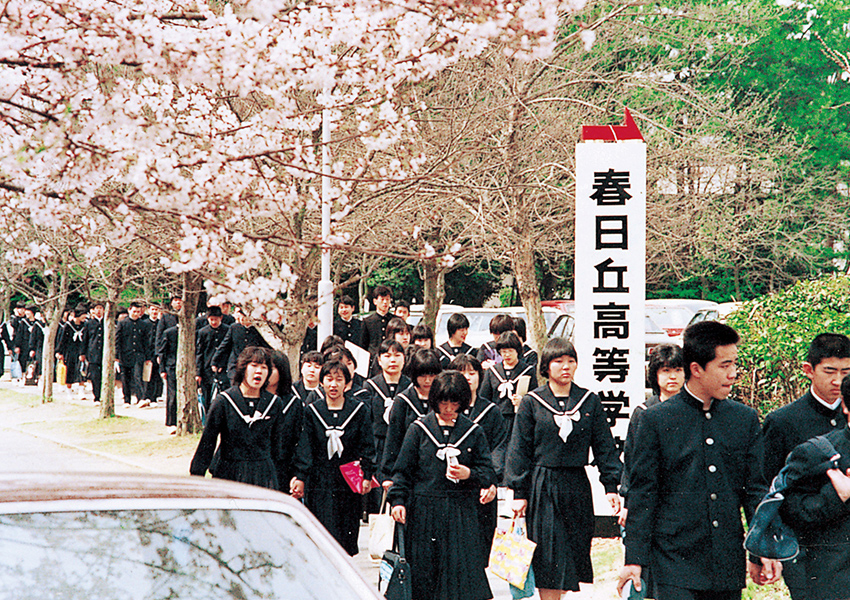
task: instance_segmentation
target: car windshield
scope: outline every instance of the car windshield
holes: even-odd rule
[[[112,599],[252,599],[268,598],[342,600],[361,598],[337,572],[332,563],[294,520],[285,514],[258,510],[142,510],[87,512],[62,512],[0,515],[0,598],[7,600],[26,598],[84,598],[88,600]]]
[[[665,329],[684,329],[692,317],[694,312],[683,306],[651,306],[647,305],[646,311],[656,323]]]

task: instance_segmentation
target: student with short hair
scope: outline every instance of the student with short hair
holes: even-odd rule
[[[447,332],[449,337],[448,341],[442,344],[437,348],[440,353],[440,358],[441,364],[444,368],[459,355],[475,355],[476,351],[468,344],[465,341],[468,334],[470,324],[468,319],[463,313],[454,313],[449,318],[447,322]]]
[[[434,350],[419,349],[413,354],[407,369],[407,374],[413,384],[395,397],[390,412],[384,451],[379,472],[386,477],[393,473],[393,468],[405,434],[413,421],[428,414],[428,395],[432,384],[437,375],[442,371],[439,360]],[[392,482],[386,478],[382,483],[386,489]]]
[[[396,317],[400,318],[406,322],[410,315],[410,303],[405,300],[398,300],[395,304],[394,310],[393,312]]]
[[[380,343],[385,337],[386,328],[390,320],[394,316],[390,312],[390,308],[392,301],[392,292],[387,286],[379,285],[374,288],[372,292],[373,301],[375,306],[375,312],[369,315],[363,319],[362,324],[361,340],[359,346],[367,350],[374,356]]]
[[[320,375],[321,369],[324,363],[324,357],[319,351],[312,351],[306,353],[301,356],[299,373],[301,374],[301,379],[292,386],[293,394],[306,406],[309,395],[314,391],[321,396]]]
[[[411,343],[416,346],[426,349],[435,349],[434,334],[430,327],[422,323],[420,323],[413,327],[411,334]]]
[[[516,391],[522,377],[529,377],[526,392],[538,387],[535,366],[527,364],[521,360],[522,346],[520,339],[514,331],[509,331],[500,335],[494,347],[499,353],[501,360],[486,371],[480,390],[479,395],[497,405],[508,426],[509,432],[512,426],[516,408],[523,397]]]
[[[303,426],[296,454],[294,475],[290,489],[294,498],[304,497],[306,506],[351,556],[358,554],[358,538],[362,501],[360,496],[351,490],[340,469],[343,464],[359,461],[364,477],[361,495],[371,490],[371,479],[375,471],[375,456],[369,407],[345,391],[351,380],[350,370],[340,361],[330,361],[323,364],[320,374],[324,397],[306,406]]]
[[[390,412],[395,397],[409,388],[412,384],[411,380],[403,373],[405,358],[404,350],[400,343],[389,339],[382,341],[378,351],[378,363],[382,372],[368,380],[364,387],[368,395],[368,401],[371,411],[373,434],[377,457],[383,457],[390,417]],[[379,480],[389,479],[390,475],[379,473]]]
[[[361,344],[362,330],[362,321],[354,315],[356,311],[356,305],[352,297],[348,295],[343,295],[338,302],[337,311],[337,317],[334,321],[333,328],[333,333],[344,341],[348,341],[356,345]]]
[[[409,427],[396,462],[389,496],[393,518],[398,522],[406,524],[405,534],[406,552],[411,571],[412,597],[421,600],[484,600],[492,597],[482,558],[487,542],[479,526],[477,508],[480,504],[481,490],[490,488],[496,480],[489,454],[489,447],[483,430],[462,414],[471,400],[470,386],[460,372],[446,371],[437,376],[430,388],[428,400],[429,412]]]
[[[841,385],[850,372],[850,337],[835,333],[821,333],[812,340],[805,361],[802,366],[803,374],[812,382],[805,394],[794,401],[769,413],[764,420],[762,429],[764,437],[764,473],[767,481],[771,482],[783,466],[790,452],[799,445],[814,437],[847,427],[847,422],[842,410]],[[814,600],[808,593],[809,587],[806,570],[809,561],[804,552],[793,561],[786,562],[783,566],[783,577],[794,600]]]
[[[493,338],[493,342],[485,342],[478,350],[476,356],[485,370],[489,369],[492,365],[501,362],[501,356],[494,346],[496,340],[504,333],[514,329],[514,325],[513,318],[506,314],[497,314],[491,320],[489,324],[489,330]]]
[[[513,317],[514,325],[514,330],[519,337],[522,343],[522,349],[521,358],[526,364],[533,365],[536,370],[539,357],[537,352],[527,344],[527,325],[525,319],[521,317]]]

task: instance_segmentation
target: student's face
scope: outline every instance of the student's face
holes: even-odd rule
[[[460,372],[466,379],[474,396],[477,391],[480,381],[478,371],[471,367],[467,368]]]
[[[267,384],[266,382],[266,387],[271,388],[277,390],[277,385],[280,379],[280,373],[274,366],[269,374]]]
[[[100,305],[96,305],[93,309],[92,312],[93,316],[99,319],[103,317],[104,313],[104,307]]]
[[[414,345],[418,346],[419,347],[427,349],[431,349],[431,340],[427,338],[422,338],[424,339],[418,339],[414,341]]]
[[[182,308],[183,303],[181,298],[174,298],[171,302],[171,307],[174,312],[179,312]]]
[[[141,307],[130,307],[128,314],[131,319],[136,320],[140,318],[142,314],[143,311]]]
[[[814,368],[808,363],[803,363],[804,374],[812,381],[813,392],[820,398],[831,403],[841,398],[840,387],[842,379],[850,373],[850,358],[841,358],[831,357],[821,361]]]
[[[410,342],[410,331],[403,331],[395,334],[394,340],[402,345],[406,349]]]
[[[390,350],[387,352],[379,355],[379,364],[382,370],[383,371],[391,375],[395,375],[401,372],[404,364],[404,354],[395,350]]]
[[[518,360],[518,354],[516,350],[512,348],[504,348],[498,351],[502,358],[504,363],[511,365],[515,364]]]
[[[343,363],[348,369],[352,376],[353,377],[356,371],[356,368],[355,363],[346,357],[342,357],[342,361]]]
[[[301,372],[303,380],[310,383],[311,387],[318,383],[318,380],[321,369],[321,365],[313,362],[306,362],[302,365]]]
[[[216,329],[221,325],[222,321],[222,317],[220,316],[209,316],[207,317],[209,325],[214,329]]]
[[[149,317],[153,320],[158,320],[160,317],[161,312],[159,308],[154,306],[150,306],[148,311]]]
[[[726,398],[730,393],[733,385],[737,378],[737,348],[735,344],[716,346],[715,358],[706,364],[705,368],[700,367],[697,363],[691,363],[691,377],[696,378],[703,391],[715,399],[721,400]]]
[[[453,421],[457,418],[460,406],[458,402],[443,400],[438,403],[438,406],[440,417],[443,421]]]
[[[407,320],[410,315],[410,312],[408,308],[403,306],[400,306],[395,309],[395,316],[400,318],[405,321]]]
[[[245,375],[243,381],[249,388],[256,390],[261,389],[265,384],[269,374],[269,370],[266,363],[251,362],[246,367]]]
[[[343,320],[348,321],[353,317],[354,310],[354,306],[340,303],[338,307],[338,314]]]
[[[461,343],[465,342],[465,340],[468,334],[469,330],[468,328],[463,328],[456,330],[452,338],[454,341]]]
[[[29,310],[25,310],[24,313],[25,318],[28,320],[32,320],[34,319],[34,315],[33,311]]]
[[[343,397],[346,385],[346,381],[344,375],[337,371],[326,374],[322,381],[322,385],[328,400],[338,400]]]
[[[572,383],[577,367],[577,361],[571,356],[564,355],[553,360],[549,364],[549,380],[559,385],[564,386]]]
[[[669,397],[678,393],[684,384],[684,369],[680,367],[661,367],[657,373],[657,380],[659,388],[663,394]]]
[[[431,386],[437,375],[431,374],[424,374],[426,375],[421,375],[416,378],[416,386],[419,393],[423,396],[427,397],[430,391]]]
[[[377,297],[374,301],[377,311],[382,314],[386,314],[389,310],[392,299],[388,294],[387,296],[381,296]]]

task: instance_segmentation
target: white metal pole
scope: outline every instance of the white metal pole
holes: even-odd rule
[[[330,236],[331,194],[331,187],[330,175],[331,169],[330,144],[331,140],[330,121],[327,108],[323,111],[322,130],[322,232],[321,278],[318,288],[318,310],[317,343],[320,347],[325,339],[333,333],[333,285],[331,281],[330,258],[330,248],[327,241]]]

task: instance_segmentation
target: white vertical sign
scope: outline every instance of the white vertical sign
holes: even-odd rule
[[[575,305],[575,344],[578,356],[577,384],[597,393],[600,397],[619,449],[626,437],[630,413],[645,399],[645,356],[644,333],[645,307],[646,183],[646,144],[640,140],[612,142],[583,142],[576,145]],[[597,477],[593,476],[595,514],[611,514]]]

